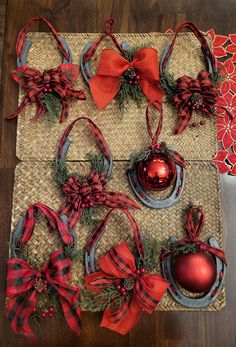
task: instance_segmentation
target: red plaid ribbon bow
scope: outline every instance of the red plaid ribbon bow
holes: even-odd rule
[[[108,173],[108,169],[105,170],[103,174],[100,174],[93,169],[92,168],[88,176],[89,177],[82,177],[78,175],[75,175],[69,178],[67,182],[63,185],[63,192],[68,197],[58,211],[60,215],[67,215],[70,226],[72,229],[80,219],[82,215],[84,208],[100,206],[110,207],[131,208],[140,208],[138,204],[133,201],[128,195],[120,192],[107,191],[105,187],[107,183]],[[111,164],[111,154],[107,144],[100,130],[94,122],[89,117],[80,117],[73,121],[65,131],[60,141],[58,155],[57,159],[60,160],[65,157],[67,151],[64,150],[68,140],[68,136],[76,123],[84,119],[88,124],[93,137],[94,137],[95,141],[107,162],[109,167]]]
[[[125,241],[118,246],[113,248],[104,256],[100,257],[99,264],[101,271],[92,273],[85,277],[85,284],[88,289],[95,293],[100,293],[107,289],[115,287],[123,298],[121,306],[118,310],[116,307],[111,306],[105,309],[100,326],[107,328],[124,335],[130,331],[135,325],[140,317],[142,311],[152,314],[161,300],[169,285],[160,275],[148,273],[144,267],[137,268],[134,256]],[[127,210],[122,210],[127,216],[132,226],[134,233],[136,244],[141,263],[144,255],[144,250],[141,236],[139,228],[136,222]],[[90,252],[95,242],[97,242],[101,236],[109,217],[113,210],[110,210],[102,223],[90,238],[89,245],[86,250]],[[128,290],[131,297],[129,301],[127,294]]]
[[[20,258],[12,258],[7,261],[7,286],[6,295],[9,299],[7,304],[6,311],[7,316],[11,323],[12,328],[15,333],[19,333],[29,337],[35,337],[35,336],[29,324],[29,318],[36,308],[37,296],[41,294],[42,291],[49,289],[56,291],[59,296],[65,318],[69,327],[78,334],[80,334],[80,308],[78,304],[79,303],[80,291],[77,287],[71,286],[67,284],[70,279],[72,261],[65,255],[63,250],[56,250],[50,257],[47,263],[43,265],[40,271],[36,271],[28,262]]]
[[[176,133],[179,134],[183,132],[188,125],[192,117],[193,110],[198,110],[204,113],[209,116],[213,116],[215,106],[217,101],[218,91],[215,85],[213,85],[210,79],[210,74],[206,71],[202,71],[198,74],[197,79],[193,79],[190,77],[184,76],[177,79],[177,94],[173,98],[173,103],[175,107],[179,110],[179,119],[178,124],[176,129]]]
[[[79,67],[74,64],[61,64],[58,68],[45,71],[42,73],[37,69],[26,66],[17,68],[12,74],[13,79],[26,91],[26,95],[23,98],[17,111],[7,118],[10,119],[18,116],[28,104],[36,103],[37,109],[33,120],[37,120],[43,117],[46,111],[42,101],[42,96],[46,93],[53,93],[60,100],[62,107],[60,122],[63,122],[68,117],[69,109],[69,101],[84,100],[86,99],[84,92],[73,90],[73,87],[78,76]]]
[[[73,90],[74,85],[78,77],[79,67],[74,64],[61,64],[58,68],[47,70],[43,72],[28,66],[22,66],[13,71],[12,74],[13,79],[25,90],[26,94],[23,98],[16,112],[7,117],[9,119],[16,117],[22,112],[27,105],[36,103],[36,113],[32,120],[37,120],[43,117],[46,112],[45,106],[42,101],[42,96],[46,93],[51,93],[57,97],[60,100],[62,107],[60,122],[63,122],[68,117],[69,109],[69,101],[84,100],[87,98],[82,90]],[[27,33],[30,27],[34,22],[39,21],[46,23],[56,40],[58,48],[68,62],[70,58],[59,36],[51,23],[44,18],[40,17],[33,18],[23,27],[18,36],[16,44],[16,54],[19,60],[21,60],[27,37]]]
[[[107,181],[104,176],[100,175],[93,170],[87,178],[81,178],[80,176],[76,176],[70,177],[68,181],[63,186],[63,191],[67,198],[66,202],[62,206],[58,211],[60,215],[67,215],[69,223],[71,228],[79,221],[83,213],[83,209],[88,207],[103,206],[113,208],[113,207],[134,208],[139,208],[139,205],[132,201],[127,194],[116,192],[111,191],[107,191],[105,188]]]
[[[187,237],[186,237],[176,242],[183,243],[196,243],[199,247],[200,250],[206,250],[208,251],[219,258],[226,264],[226,261],[224,251],[221,250],[211,246],[207,243],[202,241],[198,238],[202,230],[203,226],[205,222],[205,214],[203,209],[202,208],[194,207],[187,214],[185,224],[187,233]],[[171,252],[167,252],[163,251],[161,255],[161,259],[163,259],[169,256]]]
[[[78,334],[80,333],[80,307],[79,303],[80,297],[80,292],[79,288],[68,284],[70,280],[72,263],[71,259],[66,256],[62,248],[51,254],[48,261],[42,266],[41,270],[36,270],[25,260],[17,255],[9,259],[7,263],[7,282],[6,297],[9,298],[7,302],[6,311],[7,317],[11,322],[11,326],[14,332],[22,334],[28,337],[36,337],[29,324],[29,317],[36,311],[37,296],[48,290],[56,292],[59,296],[64,315],[68,325],[72,330]],[[22,234],[19,235],[23,244],[26,245],[32,235],[33,230],[36,222],[37,214],[35,213],[41,212],[46,218],[51,229],[56,229],[61,237],[64,244],[69,245],[73,242],[73,238],[70,232],[68,225],[61,220],[57,214],[45,205],[41,204],[36,204],[30,206],[26,214],[23,224]]]

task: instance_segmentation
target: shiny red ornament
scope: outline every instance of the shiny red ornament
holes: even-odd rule
[[[175,181],[176,177],[176,167],[174,162],[170,159],[163,153],[154,152],[149,155],[147,159],[140,161],[137,166],[137,171],[138,179],[140,183],[145,189],[155,191],[159,191],[164,190],[170,186]]]
[[[189,291],[195,293],[201,293],[209,291],[214,283],[216,279],[217,272],[216,269],[216,265],[212,255],[205,251],[201,251],[196,253],[183,254],[176,256],[174,265],[173,266],[173,273],[176,281],[180,286]]]

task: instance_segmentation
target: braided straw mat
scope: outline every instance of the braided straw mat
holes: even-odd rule
[[[149,142],[145,125],[145,108],[147,103],[146,98],[139,109],[131,100],[121,119],[117,103],[114,99],[103,111],[99,111],[92,99],[88,88],[80,75],[76,88],[85,90],[87,101],[72,102],[69,117],[65,123],[50,127],[46,121],[32,122],[31,118],[35,115],[35,105],[28,106],[18,119],[17,138],[17,155],[19,159],[28,161],[35,160],[48,160],[53,159],[56,147],[64,129],[78,116],[87,115],[91,117],[101,129],[113,152],[113,160],[127,160],[131,152],[147,146]],[[164,119],[163,128],[160,140],[165,141],[170,145],[176,148],[188,160],[212,160],[217,150],[217,146],[215,126],[215,119],[206,119],[206,125],[195,128],[190,127],[180,136],[173,135],[177,117],[177,110],[164,99]],[[190,33],[180,33],[169,64],[169,70],[176,78],[185,74],[195,77],[200,70],[205,68],[203,57],[198,40]],[[42,70],[57,67],[62,61],[54,39],[50,33],[30,33],[28,37],[33,41],[28,54],[28,65]],[[133,47],[145,44],[157,48],[160,60],[164,47],[173,39],[173,34],[165,34],[157,33],[153,34],[116,34],[118,41],[127,41]],[[83,49],[89,40],[94,40],[99,34],[88,34],[62,33],[71,49],[73,58],[73,63],[78,64]],[[80,137],[81,141],[77,141],[78,146],[69,155],[69,160],[84,160],[87,146],[87,128],[81,127]],[[92,62],[92,69],[95,73],[101,49],[105,47],[113,47],[110,40],[106,39],[100,46],[95,57]],[[194,113],[194,120],[199,121],[201,115]],[[19,97],[19,102],[23,95],[21,90]]]
[[[209,161],[188,161],[187,166],[187,180],[185,190],[179,203],[165,210],[157,210],[142,206],[141,211],[132,211],[141,229],[150,237],[157,240],[161,244],[174,234],[180,239],[185,233],[184,225],[185,209],[191,204],[202,204],[206,213],[206,222],[201,236],[202,240],[206,240],[212,235],[222,246],[222,230],[218,175],[216,169]],[[16,166],[15,177],[12,222],[12,231],[16,225],[19,217],[24,214],[28,206],[33,203],[41,202],[56,210],[58,209],[64,199],[53,178],[52,162],[22,162]],[[48,259],[49,254],[61,246],[61,242],[56,233],[49,233],[45,222],[42,218],[37,224],[28,246],[29,262],[38,266]],[[124,240],[132,247],[134,247],[131,229],[126,219],[121,213],[115,211],[98,246],[97,257],[103,254],[111,247],[118,244]],[[108,185],[108,189],[116,191],[125,191],[138,202],[130,188],[126,176],[127,162],[114,162],[113,177]],[[159,310],[188,310],[175,302],[167,292],[159,306]],[[82,249],[90,232],[87,227],[78,223],[75,230],[78,237],[78,248]],[[84,268],[80,261],[73,264],[73,283],[83,286],[83,280]],[[86,173],[89,169],[89,164],[85,162],[68,162],[69,172]],[[204,310],[213,311],[221,310],[225,303],[225,292],[222,291],[215,302]],[[103,218],[107,208],[96,208],[95,220]],[[164,198],[163,193],[154,193],[159,197]],[[161,268],[157,268],[158,273]]]

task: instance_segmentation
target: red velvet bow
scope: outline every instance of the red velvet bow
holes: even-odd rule
[[[120,81],[124,72],[131,68],[135,70],[137,82],[145,95],[150,100],[159,100],[160,103],[162,99],[162,92],[159,86],[159,81],[158,58],[156,49],[152,48],[143,48],[136,53],[133,60],[130,62],[120,55],[116,50],[110,49],[105,49],[102,51],[96,76],[90,80],[90,89],[95,102],[100,109],[102,109],[116,96],[120,89]]]
[[[190,78],[191,77],[184,76],[177,79],[177,92],[173,99],[174,106],[179,110],[179,120],[176,129],[175,133],[178,134],[182,133],[188,125],[191,119],[193,110],[198,110],[204,113],[209,116],[213,115],[218,93],[216,86],[212,84],[210,78],[210,74],[206,71],[201,71],[195,80]]]
[[[88,178],[77,176],[70,177],[68,181],[64,184],[63,188],[63,192],[67,195],[67,200],[58,211],[60,215],[67,215],[70,227],[73,228],[75,224],[79,221],[82,215],[83,209],[87,207],[104,206],[112,208],[114,207],[133,208],[139,208],[139,205],[132,201],[129,196],[123,193],[108,191],[105,188],[107,181],[104,176],[100,175],[94,171],[92,171]]]
[[[126,243],[125,242],[112,249],[104,256],[99,259],[99,264],[102,271],[91,273],[85,277],[85,284],[88,289],[96,293],[100,293],[105,290],[113,286],[115,286],[120,293],[121,294],[129,290],[132,298],[128,300],[126,295],[122,296],[124,298],[121,306],[118,310],[111,307],[105,309],[100,326],[105,327],[121,334],[126,334],[134,327],[143,311],[152,314],[161,300],[169,285],[160,275],[147,273],[145,269],[137,269],[134,257]]]
[[[72,90],[75,82],[78,77],[79,67],[74,64],[61,64],[58,68],[47,70],[42,73],[39,70],[25,66],[20,67],[13,71],[12,76],[15,81],[26,91],[26,94],[21,102],[17,111],[11,115],[7,117],[8,119],[13,118],[18,116],[28,104],[36,103],[37,108],[36,113],[33,119],[38,120],[44,115],[46,111],[41,98],[46,93],[53,93],[60,100],[62,107],[60,122],[63,122],[68,117],[69,109],[69,101],[83,100],[87,99],[83,91]]]
[[[19,333],[29,337],[36,337],[29,324],[29,318],[36,308],[37,296],[44,291],[47,291],[47,289],[56,291],[60,299],[65,318],[69,327],[76,333],[80,335],[80,308],[78,304],[79,300],[80,292],[79,288],[68,284],[70,277],[72,261],[65,255],[62,249],[53,253],[46,264],[45,263],[39,272],[34,269],[28,262],[20,258],[9,258],[7,265],[7,286],[6,295],[9,299],[7,304],[6,311],[7,316],[11,323],[12,328],[15,333]]]

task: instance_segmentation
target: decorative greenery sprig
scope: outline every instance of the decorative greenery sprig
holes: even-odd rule
[[[68,180],[70,176],[69,176],[66,164],[66,160],[65,157],[63,157],[60,159],[56,158],[53,164],[54,174],[55,179],[57,183],[61,186],[63,186]]]
[[[119,293],[115,287],[116,286],[112,286],[110,287],[105,289],[103,292],[99,293],[94,293],[86,289],[85,288],[82,292],[83,303],[84,309],[93,312],[103,311],[108,307],[116,309],[120,308],[124,299],[124,297]]]
[[[166,95],[168,100],[170,100],[172,99],[175,94],[176,96],[177,90],[177,84],[173,74],[169,74],[166,70],[160,80],[161,87],[162,87],[165,92]]]
[[[45,115],[46,119],[49,123],[51,126],[55,124],[56,120],[57,120],[60,118],[61,110],[61,105],[60,101],[56,96],[51,93],[46,93],[41,96],[42,102],[47,111]]]
[[[128,167],[129,169],[133,168],[133,167],[136,163],[147,159],[151,153],[155,151],[155,149],[142,149],[141,151],[137,152],[133,152],[130,157],[129,167]]]
[[[174,253],[172,254],[176,255],[183,253],[185,254],[192,253],[196,253],[199,249],[197,244],[196,243],[186,242],[182,242],[172,241],[172,240],[168,242],[163,247],[163,249],[164,251]]]
[[[97,173],[101,174],[104,173],[105,169],[104,155],[102,154],[98,155],[97,153],[88,153],[87,156],[90,162],[92,169],[94,169]]]

